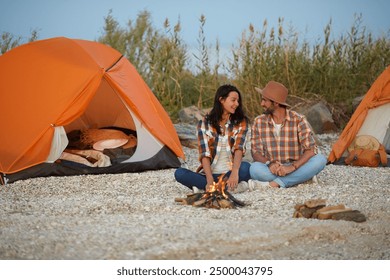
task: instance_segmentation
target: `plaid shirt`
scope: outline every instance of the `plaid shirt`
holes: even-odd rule
[[[197,127],[198,135],[198,142],[199,158],[200,162],[203,157],[209,157],[211,160],[211,165],[215,164],[218,159],[219,153],[221,150],[221,141],[218,141],[225,136],[218,134],[216,129],[209,123],[204,119],[199,122]],[[233,162],[233,155],[236,150],[242,150],[245,154],[245,147],[246,137],[249,127],[248,123],[246,119],[245,119],[240,123],[234,126],[229,119],[225,126],[226,135],[228,136],[228,143],[226,146],[226,150],[228,153],[231,166]],[[196,170],[198,171],[202,169],[202,165]]]
[[[290,162],[298,160],[305,150],[314,148],[315,153],[317,148],[310,125],[304,117],[294,111],[286,110],[286,117],[282,124],[279,137],[276,137],[274,124],[271,115],[263,114],[255,118],[252,128],[251,149],[253,154],[258,153],[272,161],[276,160],[282,163]]]

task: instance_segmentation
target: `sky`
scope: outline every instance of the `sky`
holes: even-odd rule
[[[110,0],[0,0],[0,33],[7,32],[27,40],[32,30],[38,30],[38,39],[62,36],[73,38],[91,40],[97,40],[103,33],[104,19],[112,9],[112,15],[124,28],[129,20],[135,20],[140,12],[146,10],[150,12],[153,25],[156,29],[163,30],[163,23],[167,18],[173,26],[179,19],[182,27],[181,36],[191,50],[198,46],[197,40],[200,26],[199,19],[202,14],[206,17],[206,23],[204,29],[206,38],[209,44],[215,45],[217,38],[222,49],[227,49],[238,43],[243,31],[248,29],[249,24],[253,24],[257,30],[262,28],[265,19],[268,23],[268,31],[271,26],[277,27],[278,18],[284,18],[284,27],[292,26],[299,33],[300,39],[314,42],[323,39],[323,30],[332,18],[332,26],[333,36],[337,38],[349,31],[354,21],[354,15],[362,13],[363,24],[374,36],[389,35],[390,27],[390,0],[235,0]]]

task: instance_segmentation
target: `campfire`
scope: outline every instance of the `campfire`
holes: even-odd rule
[[[235,198],[232,194],[227,191],[226,182],[227,178],[223,176],[223,173],[219,178],[217,183],[214,182],[213,185],[209,186],[209,190],[204,192],[188,194],[186,198],[175,198],[175,202],[179,202],[183,205],[191,205],[197,207],[202,207],[218,209],[225,208],[233,208],[245,206],[245,203]]]

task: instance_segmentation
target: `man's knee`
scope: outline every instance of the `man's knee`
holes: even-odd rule
[[[315,161],[314,162],[315,166],[314,168],[318,170],[318,172],[322,171],[325,167],[327,162],[327,158],[323,155],[322,154],[318,154],[313,157],[315,157]]]
[[[253,179],[256,174],[257,172],[258,174],[259,165],[258,167],[258,162],[253,162],[250,167],[249,169],[250,175]]]
[[[251,178],[257,180],[261,181],[265,181],[270,180],[270,172],[268,168],[269,167],[264,164],[259,162],[256,162],[252,163],[249,170]]]

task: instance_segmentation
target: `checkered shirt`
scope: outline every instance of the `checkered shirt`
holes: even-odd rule
[[[198,135],[198,139],[199,161],[204,157],[210,157],[212,166],[218,161],[218,157],[222,147],[220,139],[225,136],[218,134],[216,129],[209,123],[204,119],[199,122],[197,127]],[[234,125],[228,120],[225,126],[226,134],[228,138],[228,144],[226,145],[226,149],[229,156],[229,160],[232,166],[233,159],[233,155],[236,150],[242,150],[244,154],[246,149],[245,150],[246,137],[249,127],[248,121],[244,119],[240,124]],[[203,167],[199,166],[198,171]]]
[[[313,148],[316,153],[317,148],[311,128],[306,119],[301,115],[294,111],[286,110],[286,117],[282,124],[279,138],[276,136],[274,124],[271,115],[263,114],[255,118],[252,128],[251,146],[252,154],[257,153],[271,160],[271,161],[276,160],[282,163],[290,162],[298,160],[305,150]]]

